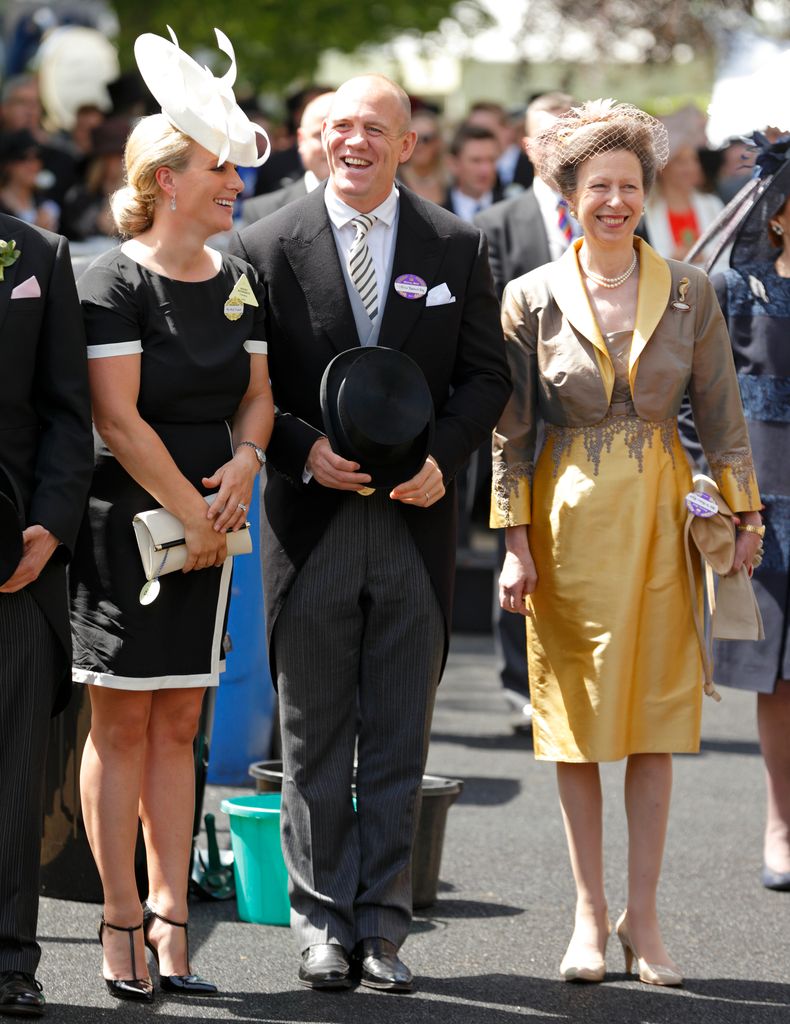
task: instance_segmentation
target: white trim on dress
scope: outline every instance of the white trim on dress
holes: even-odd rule
[[[143,350],[141,340],[122,342],[87,346],[87,358],[89,359],[141,354]]]

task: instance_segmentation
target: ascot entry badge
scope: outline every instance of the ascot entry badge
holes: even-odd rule
[[[237,281],[230,295],[224,305],[224,316],[231,321],[236,321],[242,316],[245,304],[258,308],[259,304],[245,274],[242,274]]]
[[[414,274],[403,274],[396,278],[394,282],[394,287],[397,293],[402,297],[409,300],[415,300],[423,297],[427,292],[427,284],[422,278]]]

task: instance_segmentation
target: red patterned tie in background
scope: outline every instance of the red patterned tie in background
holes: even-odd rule
[[[569,214],[567,201],[562,198],[558,200],[557,207],[558,226],[568,245],[573,241],[574,233]]]

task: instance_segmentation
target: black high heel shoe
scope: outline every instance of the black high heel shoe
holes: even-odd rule
[[[217,986],[203,978],[192,973],[189,964],[189,951],[188,926],[186,922],[177,922],[158,914],[146,901],[143,905],[143,930],[145,946],[151,951],[158,966],[159,962],[158,952],[151,942],[148,934],[152,921],[156,919],[173,927],[182,928],[185,933],[187,968],[190,973],[182,975],[160,975],[160,981],[162,989],[169,992],[184,995],[209,995],[218,993]]]
[[[127,979],[120,979],[104,978],[110,995],[118,999],[132,1001],[153,1002],[153,986],[150,978],[141,979],[136,977],[136,959],[135,955],[133,933],[143,928],[143,924],[129,927],[117,926],[106,921],[102,915],[98,931],[98,939],[103,948],[103,933],[105,928],[127,933],[129,941],[131,962],[131,972],[134,977]]]

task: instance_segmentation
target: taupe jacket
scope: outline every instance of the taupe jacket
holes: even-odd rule
[[[615,378],[614,368],[588,298],[578,261],[579,239],[561,258],[511,282],[504,293],[502,319],[514,391],[493,434],[494,489],[490,524],[496,528],[531,522],[531,479],[534,463],[538,421],[563,427],[591,426],[603,421],[609,409]],[[635,239],[641,263],[636,318],[629,360],[629,381],[636,414],[646,421],[660,423],[677,418],[685,393],[689,394],[697,432],[718,485],[731,508],[741,511],[761,507],[728,332],[713,288],[704,272],[690,265],[660,257],[640,238]]]

